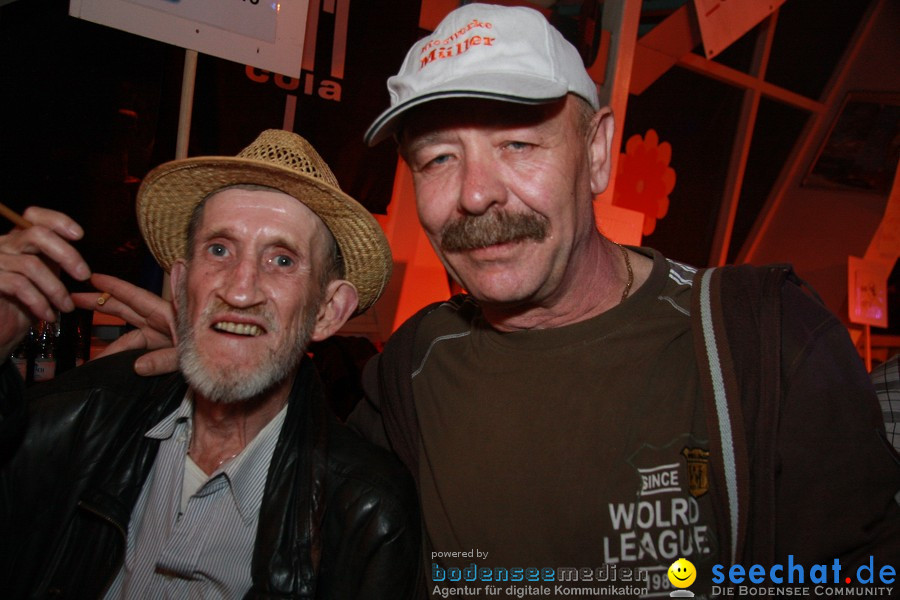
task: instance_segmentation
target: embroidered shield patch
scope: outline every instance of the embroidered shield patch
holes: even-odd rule
[[[709,451],[699,448],[694,448],[684,447],[680,453],[686,458],[689,477],[689,490],[693,497],[698,497],[702,496],[709,491],[709,479],[708,475],[709,457]]]

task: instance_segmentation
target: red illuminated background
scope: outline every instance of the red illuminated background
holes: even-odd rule
[[[847,321],[847,257],[866,255],[886,210],[897,163],[900,92],[900,3],[892,0],[786,0],[774,13],[710,60],[698,36],[693,3],[680,0],[532,1],[510,2],[537,7],[582,49],[587,63],[619,101],[617,112],[625,115],[619,149],[645,152],[643,158],[623,159],[618,192],[598,200],[601,216],[610,204],[653,206],[652,232],[643,222],[641,242],[671,257],[700,266],[730,262],[792,262],[837,314]],[[133,214],[134,191],[151,166],[173,158],[185,50],[68,16],[68,0],[0,0],[0,78],[5,107],[0,116],[3,202],[20,211],[32,203],[61,208],[76,217],[88,232],[82,249],[96,271],[112,272],[157,290],[161,279],[138,236]],[[313,0],[318,19],[315,55],[299,79],[286,78],[210,56],[200,55],[188,154],[234,154],[266,127],[282,127],[291,106],[292,128],[309,139],[333,167],[342,186],[379,216],[391,240],[397,271],[388,294],[374,312],[351,323],[346,331],[380,341],[410,311],[449,292],[447,278],[420,235],[410,204],[409,184],[390,143],[370,150],[360,140],[365,127],[388,103],[383,81],[397,68],[408,46],[458,3],[454,0],[393,0],[349,2],[344,68],[336,77],[332,57],[342,0]],[[876,353],[900,347],[900,310],[894,273],[889,283],[889,327],[875,330]],[[625,69],[613,51],[630,47]]]

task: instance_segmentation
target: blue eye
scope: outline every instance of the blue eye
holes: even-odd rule
[[[212,255],[219,257],[226,256],[228,253],[228,251],[223,244],[213,243],[207,248],[207,252]]]
[[[294,260],[287,256],[283,255],[279,255],[274,258],[272,262],[279,267],[289,267],[294,265]]]

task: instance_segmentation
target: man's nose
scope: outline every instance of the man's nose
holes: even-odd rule
[[[486,213],[493,205],[505,203],[507,191],[498,169],[499,165],[492,159],[489,151],[467,152],[462,171],[462,178],[459,202],[460,208],[464,213],[478,215]]]
[[[234,268],[226,275],[226,279],[221,290],[222,299],[230,305],[237,307],[244,307],[256,305],[264,301],[264,295],[260,287],[260,266],[254,258],[244,258],[236,263]]]

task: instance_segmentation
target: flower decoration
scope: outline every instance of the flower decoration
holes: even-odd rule
[[[612,204],[644,213],[643,236],[650,235],[655,229],[657,220],[662,218],[667,214],[669,206],[669,195],[674,188],[676,177],[675,170],[668,166],[671,158],[671,145],[667,142],[659,143],[658,134],[651,128],[643,139],[638,133],[627,140],[624,153],[620,154]]]

